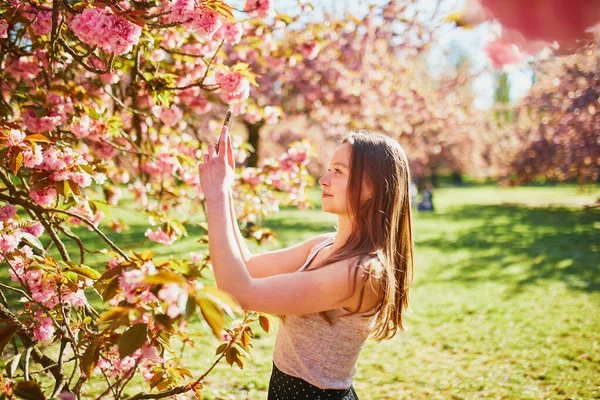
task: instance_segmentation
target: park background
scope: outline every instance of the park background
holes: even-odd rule
[[[240,224],[254,253],[285,247],[335,229],[335,217],[320,211],[320,191],[315,182],[323,172],[340,135],[350,129],[369,129],[393,136],[406,148],[417,188],[433,192],[434,211],[414,211],[416,267],[405,331],[385,343],[368,342],[362,351],[354,384],[361,399],[600,399],[600,281],[598,255],[600,244],[600,118],[599,41],[581,42],[567,50],[529,52],[501,38],[498,22],[486,22],[470,27],[459,1],[329,2],[311,5],[289,1],[256,11],[245,2],[232,2],[234,17],[246,21],[240,38],[235,28],[221,34],[224,45],[197,26],[200,38],[182,35],[189,27],[175,25],[176,34],[166,35],[168,20],[152,42],[148,36],[111,59],[100,44],[65,31],[62,41],[82,40],[68,49],[99,55],[96,60],[80,58],[94,67],[77,78],[59,67],[54,78],[34,70],[41,53],[14,55],[21,33],[43,50],[53,43],[44,1],[31,28],[13,20],[2,45],[3,186],[0,201],[18,206],[17,216],[3,207],[3,240],[22,228],[7,221],[17,220],[29,230],[38,210],[55,229],[75,265],[63,264],[58,270],[42,269],[48,283],[72,271],[96,282],[93,287],[75,278],[89,303],[100,315],[104,338],[93,326],[76,338],[58,327],[67,320],[82,333],[81,324],[90,324],[78,307],[31,300],[32,292],[11,275],[9,262],[22,257],[27,272],[35,259],[23,247],[36,247],[36,238],[20,235],[17,248],[7,251],[5,240],[0,275],[4,308],[0,328],[7,339],[3,344],[3,393],[38,399],[36,386],[50,398],[58,384],[32,357],[27,335],[36,338],[35,347],[52,358],[78,359],[72,348],[78,348],[86,371],[94,371],[79,397],[125,398],[144,392],[156,394],[195,380],[226,354],[202,381],[201,396],[207,399],[266,399],[275,332],[264,333],[257,315],[251,316],[252,346],[238,341],[236,354],[219,346],[240,335],[241,314],[227,316],[228,299],[204,291],[211,285],[201,194],[195,185],[195,160],[216,136],[227,107],[237,111],[232,128],[238,166],[236,196]],[[119,279],[110,304],[105,273],[124,262],[97,232],[98,228],[116,246],[128,252],[154,251],[152,258],[167,281],[149,280],[160,300],[147,306],[137,298],[118,298],[127,290]],[[79,175],[62,180],[51,174],[43,179],[34,161],[35,144],[49,154],[48,138],[55,147],[84,154],[91,168],[69,166],[69,170],[94,178],[93,184]],[[136,316],[106,316],[117,307],[130,310],[145,307],[146,316],[168,315],[168,320],[156,318],[155,330],[174,330],[168,347],[150,329],[133,338],[136,345],[124,358],[114,344],[141,321]],[[157,294],[169,284],[190,284],[200,292],[190,311],[191,292],[173,299]],[[127,90],[133,59],[140,63],[143,90],[134,96]],[[51,258],[65,258],[47,230],[37,240]],[[38,78],[69,81],[64,87],[30,91]],[[148,359],[139,351],[152,346],[172,349],[158,361]],[[247,82],[236,88],[216,74],[239,73]],[[29,146],[13,132],[17,127],[33,137]],[[65,375],[83,376],[73,364],[65,362]],[[192,86],[200,79],[200,84],[174,95],[168,86]],[[55,207],[82,218],[59,219]],[[17,329],[5,309],[22,322]],[[53,196],[45,179],[54,180]],[[145,49],[147,57],[133,57]],[[205,294],[213,303],[199,301]]]

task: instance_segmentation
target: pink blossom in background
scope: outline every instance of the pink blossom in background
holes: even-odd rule
[[[31,20],[35,19],[31,26],[33,33],[40,36],[45,35],[50,35],[52,26],[52,11],[39,10],[41,11],[34,11],[28,16]],[[59,15],[59,24],[62,19],[61,13]]]
[[[10,204],[6,204],[6,205],[0,208],[0,221],[5,221],[11,219],[12,219],[16,216],[17,212],[17,208],[14,206]]]
[[[73,123],[70,127],[71,132],[78,138],[85,138],[90,136],[99,135],[104,135],[106,131],[107,125],[95,119],[90,118],[87,114],[83,114],[75,123]]]
[[[318,54],[320,49],[320,47],[316,41],[311,41],[300,44],[299,47],[300,52],[304,58],[311,60],[315,58]]]
[[[108,260],[108,266],[109,268],[113,268],[117,266],[122,262],[125,261],[123,260],[125,259],[120,256],[115,256]]]
[[[523,59],[523,55],[515,45],[501,40],[496,40],[487,44],[486,49],[485,49],[492,62],[496,68],[501,68],[506,65],[515,64],[520,63]]]
[[[180,109],[175,105],[171,105],[170,108],[159,106],[154,106],[152,110],[156,116],[157,115],[164,124],[170,127],[177,125],[182,119],[183,115]]]
[[[244,120],[250,123],[250,124],[254,124],[258,122],[263,118],[261,114],[259,109],[255,107],[248,107],[247,111],[246,112],[243,116]]]
[[[39,310],[33,318],[33,336],[34,340],[39,341],[43,341],[51,339],[55,331],[51,317],[43,316]]]
[[[12,74],[16,77],[24,78],[28,79],[32,79],[36,78],[41,70],[39,65],[38,60],[31,59],[25,56],[22,56],[16,60],[14,59],[6,62],[6,70]]]
[[[163,152],[159,154],[159,159],[157,165],[158,168],[161,173],[168,175],[176,173],[181,167],[180,163],[176,156],[173,154]]]
[[[41,206],[50,206],[56,201],[57,191],[52,187],[45,188],[47,189],[36,190],[32,188],[29,191],[29,195],[32,200],[37,204]]]
[[[245,4],[244,11],[253,16],[257,16],[260,18],[268,18],[271,14],[271,4],[270,0],[247,0]]]
[[[219,29],[217,33],[217,37],[223,38],[229,43],[233,45],[238,44],[242,37],[243,33],[243,29],[240,23],[224,23]]]
[[[181,22],[185,22],[191,20],[194,12],[195,6],[194,0],[173,0],[170,4],[166,11],[170,11],[171,13],[165,16],[164,19],[165,23]]]
[[[98,8],[87,8],[81,14],[77,14],[71,22],[70,26],[73,31],[81,40],[90,45],[99,47],[107,52],[119,55],[127,53],[131,51],[134,45],[138,43],[142,31],[141,27],[129,21],[125,18],[119,15],[112,14],[109,8],[100,9]]]
[[[222,23],[219,13],[208,8],[203,8],[200,13],[195,13],[191,22],[185,24],[185,26],[191,29],[202,36],[207,39],[213,36],[215,32],[219,29]]]
[[[244,81],[248,81],[240,74],[241,73],[234,71],[224,73],[222,72],[217,72],[215,75],[216,82],[221,85],[221,90],[228,92],[238,92],[244,89]]]
[[[8,25],[6,21],[2,20],[0,20],[0,39],[9,37],[8,36]]]
[[[191,260],[194,264],[198,264],[202,261],[203,257],[203,255],[199,253],[194,252],[190,252],[190,256]]]
[[[28,131],[35,133],[41,133],[50,131],[61,124],[64,120],[64,116],[59,112],[55,109],[51,109],[46,116],[40,117],[38,118],[35,113],[33,109],[27,109],[23,114],[23,122],[26,126]]]
[[[180,298],[182,302],[183,301],[187,301],[187,292],[183,288],[176,284],[168,284],[158,291],[158,298],[164,301],[167,305],[167,309],[166,314],[171,318],[175,318],[181,314],[181,310],[179,306]]]
[[[172,244],[176,239],[175,233],[170,236],[159,227],[155,232],[148,228],[144,235],[150,240],[154,242],[163,244],[168,245]]]
[[[279,121],[279,117],[280,117],[282,113],[278,107],[268,106],[267,105],[264,109],[265,118],[264,116],[265,122],[267,124],[273,125],[275,124]]]
[[[249,81],[238,72],[236,71],[224,72],[226,73],[218,72],[215,75],[216,82],[221,85],[221,91],[220,96],[223,101],[227,103],[238,102],[244,101],[249,97],[250,85]]]
[[[243,169],[241,175],[241,179],[252,186],[256,186],[262,182],[262,177],[257,172],[256,168],[255,168],[248,167]]]

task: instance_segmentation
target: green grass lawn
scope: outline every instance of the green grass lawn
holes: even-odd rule
[[[600,213],[600,209],[584,205],[593,203],[600,195],[597,187],[581,193],[574,187],[500,188],[485,186],[439,189],[435,193],[436,212],[416,214],[414,219],[417,261],[414,284],[411,291],[411,309],[406,315],[407,330],[389,341],[380,343],[369,341],[362,351],[354,384],[360,399],[600,399]],[[242,372],[222,362],[206,379],[204,399],[266,399],[275,335],[262,333],[255,339],[252,357]],[[278,242],[268,245],[267,249],[291,245],[317,234],[334,230],[335,217],[317,210],[284,210],[269,219],[266,226],[278,232]],[[205,324],[196,319],[192,323],[192,331],[201,335],[195,348],[184,351],[184,365],[196,373],[206,370],[213,360],[214,351],[219,342],[211,336]],[[192,229],[191,236],[172,247],[153,247],[162,256],[187,256],[188,251],[199,251],[195,236],[201,231]],[[124,235],[112,235],[122,245],[143,240],[145,221],[131,217],[128,222],[134,230]],[[93,233],[80,230],[86,241],[98,243]],[[93,265],[100,259],[91,257],[88,263]],[[318,195],[316,191],[314,197],[318,206]]]

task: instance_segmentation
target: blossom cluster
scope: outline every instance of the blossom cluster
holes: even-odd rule
[[[131,22],[121,15],[116,15],[111,12],[109,8],[88,8],[81,13],[76,15],[70,23],[70,27],[77,36],[84,42],[91,46],[97,46],[107,52],[119,55],[127,53],[131,51],[134,45],[138,43],[142,31],[141,27]]]

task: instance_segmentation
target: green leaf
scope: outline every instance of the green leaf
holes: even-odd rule
[[[21,357],[21,353],[17,353],[12,359],[10,362],[10,365],[7,365],[7,370],[9,379],[10,378],[12,378],[16,372],[17,368],[18,368]]]
[[[99,279],[102,275],[97,271],[87,266],[83,265],[72,268],[68,270],[77,274],[93,280],[95,280]]]
[[[211,327],[212,331],[216,338],[220,338],[220,333],[224,327],[224,317],[214,302],[206,298],[200,298],[198,301],[202,314],[207,323]]]
[[[100,357],[100,348],[97,344],[92,342],[88,347],[84,353],[82,357],[82,368],[84,372],[89,379],[92,375],[94,369]]]
[[[50,143],[50,140],[46,137],[44,135],[37,133],[39,134],[35,134],[27,135],[25,138],[25,140],[27,140],[33,143],[39,142],[44,143]]]
[[[34,381],[20,381],[13,387],[13,391],[15,395],[23,399],[30,400],[44,400],[46,399],[38,383]]]
[[[112,279],[106,287],[102,293],[102,297],[105,302],[110,300],[111,299],[116,295],[119,288],[120,287],[119,282],[119,278],[117,277],[113,279]]]
[[[228,345],[228,343],[223,343],[217,348],[215,356],[216,355],[219,355],[223,353],[227,347]]]
[[[120,358],[130,355],[145,344],[147,340],[147,325],[144,323],[139,323],[132,326],[123,333],[120,337],[117,342],[119,351]]]
[[[45,251],[45,249],[43,245],[38,238],[31,234],[24,232],[21,233],[22,239],[23,241],[29,245],[34,247],[40,250]]]
[[[110,307],[109,309],[101,314],[98,320],[99,323],[105,322],[118,319],[123,317],[128,316],[129,313],[131,309],[126,307]]]
[[[184,316],[186,320],[190,318],[194,315],[195,315],[196,309],[196,299],[192,296],[188,296],[185,309]]]
[[[11,340],[18,330],[17,326],[13,324],[10,324],[6,326],[0,331],[0,355],[1,357],[3,351],[7,345]]]
[[[241,307],[237,301],[228,293],[215,287],[210,286],[206,286],[201,290],[200,295],[205,297],[218,304],[222,308],[224,309],[226,313],[233,317],[237,313],[241,313],[242,311]]]
[[[158,284],[175,283],[182,284],[186,282],[186,279],[180,275],[168,270],[163,270],[153,275],[148,275],[143,278],[141,282],[149,284]]]

